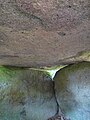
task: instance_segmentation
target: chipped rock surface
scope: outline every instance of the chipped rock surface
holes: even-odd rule
[[[72,61],[84,61],[87,59],[75,59],[72,57],[77,57],[78,53],[85,51],[85,52],[90,51],[90,30],[89,32],[90,24],[90,17],[89,13],[90,9],[90,4],[89,0],[37,0],[0,0],[0,65],[7,65],[18,66],[39,67],[56,65],[64,63],[68,63]],[[72,60],[70,59],[73,58]]]
[[[56,75],[54,79],[55,81],[55,90],[58,103],[63,112],[67,118],[70,118],[70,120],[90,120],[90,62],[81,62],[83,63],[79,63],[72,65],[69,66],[64,68],[56,73]]]
[[[21,68],[0,67],[0,120],[46,120],[51,117],[55,115],[57,112],[57,104],[54,96],[53,83],[51,80],[50,76],[45,72],[43,72]]]

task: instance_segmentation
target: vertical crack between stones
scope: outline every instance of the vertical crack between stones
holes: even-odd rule
[[[53,90],[55,99],[57,106],[57,110],[55,115],[58,115],[59,111],[59,106],[56,95],[55,86],[55,82],[53,81],[52,80],[53,84]]]
[[[66,118],[65,118],[63,113],[59,104],[56,96],[55,83],[56,82],[52,81],[53,85],[53,91],[55,99],[57,106],[57,110],[54,116],[48,119],[49,120],[71,120]]]

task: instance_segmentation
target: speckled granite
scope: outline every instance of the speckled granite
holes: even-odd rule
[[[9,0],[0,0],[0,65],[24,66],[33,67],[39,67],[56,65],[64,63],[70,63],[78,61],[84,61],[87,59],[75,59],[75,55],[77,57],[79,52],[86,51],[90,51],[90,30],[89,32],[90,24],[90,4],[89,0],[72,0],[59,0]],[[90,57],[89,60],[86,61],[90,61]]]

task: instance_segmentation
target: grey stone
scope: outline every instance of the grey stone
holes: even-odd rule
[[[58,103],[62,111],[68,119],[69,117],[70,119],[71,120],[90,120],[90,63],[88,62],[81,62],[83,63],[79,63],[72,65],[69,66],[64,68],[56,73],[56,75],[54,79],[55,81],[55,90]]]
[[[37,71],[23,68],[16,68],[0,67],[0,120],[46,120],[51,117],[55,115],[57,112],[57,105],[56,100],[54,95],[53,84],[53,83],[48,73],[46,72]]]

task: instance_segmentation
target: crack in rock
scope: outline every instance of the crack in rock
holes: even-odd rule
[[[47,120],[71,120],[66,118],[65,117],[61,109],[57,99],[55,88],[55,83],[56,82],[52,81],[53,83],[53,87],[54,95],[57,105],[57,110],[56,114],[52,117],[51,117]]]

